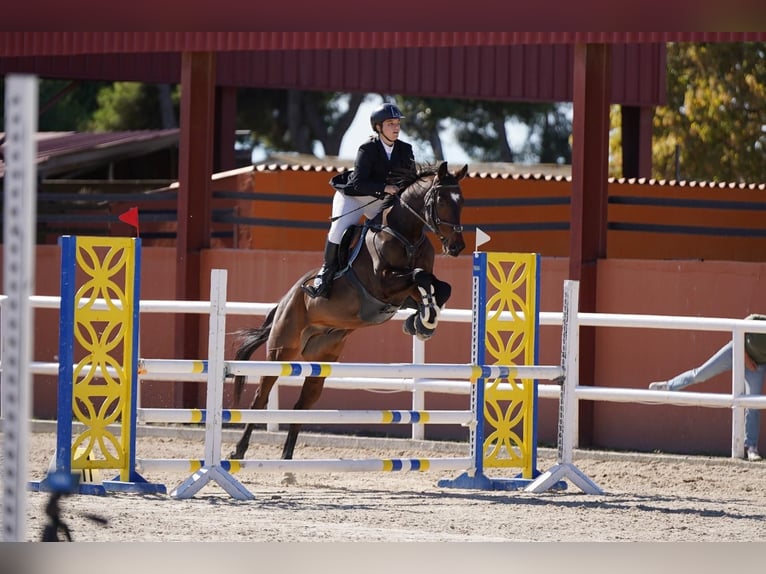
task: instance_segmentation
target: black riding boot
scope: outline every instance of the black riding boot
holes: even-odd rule
[[[311,298],[319,297],[328,298],[330,293],[331,288],[334,275],[338,269],[338,251],[339,245],[331,242],[328,240],[325,245],[324,262],[315,279],[313,285],[304,285],[303,289]]]

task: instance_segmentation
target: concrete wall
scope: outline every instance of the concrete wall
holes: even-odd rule
[[[607,260],[599,262],[598,312],[726,317],[739,318],[751,312],[763,312],[760,295],[766,291],[766,263],[702,261]],[[594,447],[648,451],[656,450],[683,453],[729,454],[731,414],[725,409],[613,403],[594,403]],[[701,362],[729,339],[724,333],[613,328],[597,328],[596,380],[580,383],[608,387],[643,388],[651,381],[666,378]],[[228,298],[232,301],[274,302],[305,269],[320,264],[320,253],[297,251],[223,250],[205,251],[203,285],[208,285],[210,268],[228,269]],[[411,358],[411,340],[402,334],[400,322],[394,322],[358,331],[351,337],[341,360],[353,362],[408,362]],[[175,250],[171,248],[143,248],[142,299],[173,300]],[[427,362],[470,362],[470,325],[443,323],[426,348]],[[409,393],[346,392],[326,390],[317,408],[410,408]],[[140,355],[149,358],[173,358],[174,323],[167,314],[142,314]],[[439,257],[436,264],[437,274],[454,285],[450,308],[470,308],[471,282],[471,255],[467,254],[455,259]],[[541,311],[560,311],[568,263],[567,258],[542,258]],[[35,310],[35,361],[56,361],[58,353],[58,311]],[[57,246],[37,247],[36,294],[59,295],[60,252]],[[55,419],[56,377],[35,377],[34,415]],[[179,406],[176,385],[146,381],[142,388],[142,406]],[[555,365],[560,361],[560,327],[542,326],[540,336],[540,362]],[[556,442],[557,400],[540,400],[540,441],[552,444]],[[427,408],[468,408],[468,397],[435,395],[427,400]],[[427,437],[464,438],[464,430],[433,425],[427,428]],[[699,386],[696,391],[729,392],[729,373]],[[260,323],[260,318],[229,316],[227,324],[229,334],[242,327]],[[282,406],[289,409],[297,395],[297,388],[282,389]],[[407,435],[409,427],[372,427],[372,431]],[[201,359],[207,353],[207,320],[199,335]],[[230,334],[227,340],[227,358],[233,357],[234,337]],[[254,385],[249,385],[246,397],[250,400]],[[231,406],[230,388],[224,400]],[[264,358],[262,349],[253,358]]]

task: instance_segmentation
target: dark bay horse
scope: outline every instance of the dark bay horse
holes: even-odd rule
[[[429,230],[438,237],[445,255],[456,257],[465,247],[460,220],[463,198],[459,182],[467,174],[467,166],[451,174],[445,161],[438,168],[398,175],[397,185],[403,190],[384,208],[379,223],[367,222],[363,228],[351,227],[357,237],[345,238],[340,250],[356,241],[333,284],[329,298],[311,298],[300,288],[317,274],[316,268],[301,276],[270,312],[261,327],[240,330],[236,360],[248,360],[253,352],[265,342],[267,361],[337,362],[349,334],[357,329],[387,321],[401,308],[416,309],[403,325],[404,332],[426,340],[434,333],[440,310],[451,294],[450,284],[439,280],[433,275],[434,247],[425,234]],[[310,376],[305,378],[295,409],[309,409],[319,400],[325,377]],[[278,377],[262,376],[250,409],[266,408],[269,394]],[[300,424],[290,424],[281,459],[292,459]],[[254,424],[249,423],[229,458],[242,459],[248,447]],[[246,376],[235,376],[234,401],[240,400]]]

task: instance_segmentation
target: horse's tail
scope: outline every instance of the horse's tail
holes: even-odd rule
[[[236,332],[240,345],[235,354],[235,361],[248,360],[254,351],[262,345],[268,338],[272,328],[273,322],[277,307],[274,307],[267,316],[263,324],[257,328],[247,328]],[[234,392],[235,404],[239,403],[246,379],[245,375],[236,375],[234,381]]]

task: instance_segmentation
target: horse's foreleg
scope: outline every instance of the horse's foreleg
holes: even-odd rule
[[[298,400],[293,407],[296,410],[306,410],[311,408],[318,400],[322,391],[325,377],[306,377]],[[289,427],[281,458],[285,460],[292,459],[297,440],[298,435],[302,427],[300,424],[291,424]]]
[[[418,303],[418,312],[413,314],[404,322],[403,329],[405,333],[416,336],[423,341],[427,340],[434,334],[442,307],[451,294],[451,288],[449,284],[439,280],[432,274],[420,269],[416,269],[413,276],[420,299]]]
[[[433,276],[435,295],[436,303],[441,310],[451,295],[451,285]]]
[[[250,408],[253,409],[262,409],[266,407],[268,402],[268,398],[271,390],[278,377],[270,376],[268,377],[261,377],[261,380]],[[236,444],[235,448],[229,455],[229,459],[242,459],[247,451],[252,433],[255,428],[255,423],[247,423],[240,439]]]
[[[244,455],[248,448],[251,435],[255,427],[255,423],[247,423],[244,431],[241,437],[237,443],[234,450],[230,452],[229,459],[233,459],[240,460],[244,458]]]

